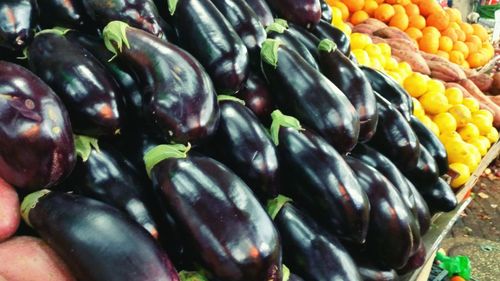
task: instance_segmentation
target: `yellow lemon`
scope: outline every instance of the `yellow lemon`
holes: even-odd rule
[[[469,166],[469,167],[471,171],[475,171],[476,169],[479,165],[481,161],[481,154],[478,148],[475,146],[471,144],[466,143],[466,147],[471,151],[471,156],[465,158],[463,163]]]
[[[434,122],[432,120],[429,116],[425,115],[424,115],[419,118],[420,117],[417,117],[426,127],[430,129],[433,126],[430,124]]]
[[[476,99],[472,98],[464,98],[462,104],[468,108],[471,113],[473,113],[479,110],[480,106],[478,101]]]
[[[427,83],[429,78],[419,73],[416,72],[411,74],[403,81],[403,86],[409,94],[413,97],[417,98],[421,96],[427,92],[428,88]]]
[[[490,142],[490,143],[494,143],[498,141],[499,137],[499,135],[498,131],[495,127],[491,127],[489,132],[486,135],[486,136]]]
[[[451,114],[447,112],[443,112],[438,114],[434,116],[433,121],[438,127],[441,133],[454,132],[456,131],[457,127],[457,123],[455,119]]]
[[[425,114],[425,112],[422,106],[418,100],[416,98],[412,97],[413,107],[413,115],[414,115],[419,119],[420,116],[424,116]]]
[[[456,132],[444,132],[439,135],[440,142],[441,141],[445,147],[448,147],[449,144],[455,142],[463,142],[460,135]]]
[[[409,74],[413,73],[411,66],[406,62],[403,61],[398,63],[398,67],[401,73],[406,73],[406,75],[411,75]]]
[[[443,93],[445,92],[445,87],[443,83],[439,81],[434,79],[430,79],[427,84],[428,88],[428,91],[431,91]]]
[[[364,47],[364,49],[368,54],[371,57],[375,57],[382,56],[382,51],[379,46],[378,46],[374,44],[369,44]]]
[[[457,123],[457,127],[462,127],[464,126],[471,121],[472,117],[471,113],[469,109],[469,108],[462,104],[463,105],[457,105],[451,106],[448,110],[449,113],[452,114],[455,119]]]
[[[448,154],[448,160],[453,163],[456,162],[464,163],[465,164],[463,160],[467,157],[472,154],[472,152],[469,148],[468,150],[466,145],[468,144],[463,141],[453,140],[448,140],[445,146],[446,150]]]
[[[383,70],[383,67],[380,61],[377,56],[370,56],[369,54],[370,58],[370,66],[375,69],[379,70]]]
[[[472,114],[475,115],[484,115],[487,119],[488,117],[489,123],[493,123],[494,118],[493,114],[489,111],[484,109],[481,109],[476,112]]]
[[[473,145],[477,148],[480,153],[481,156],[483,156],[487,153],[488,149],[488,147],[483,141],[483,140],[479,138],[482,136],[478,136],[477,138],[472,139],[468,141],[468,143]],[[489,141],[490,140],[486,139],[488,145],[490,145]]]
[[[388,58],[384,67],[386,70],[395,71],[398,69],[398,62],[395,58],[391,57],[389,58]]]
[[[380,49],[381,51],[383,56],[388,57],[392,56],[391,55],[391,47],[386,43],[378,43],[376,44]]]
[[[397,72],[393,71],[386,71],[386,75],[387,74],[393,78],[394,80],[400,84],[401,84],[402,80],[402,79],[401,75]]]
[[[440,130],[437,124],[431,121],[431,123],[429,125],[431,126],[429,127],[432,132],[437,136],[441,135],[440,134]]]
[[[373,43],[371,38],[367,35],[362,33],[352,33],[350,37],[351,47],[351,49],[355,50],[358,49],[363,49],[367,46]]]
[[[445,95],[444,94],[444,90],[443,92],[435,91],[429,91],[423,95],[419,98],[419,100],[423,107],[426,113],[433,114],[438,114],[444,112],[446,112],[449,107],[448,101]]]
[[[445,90],[445,94],[447,98],[450,105],[452,105],[461,104],[463,101],[463,94],[461,90],[458,88],[452,87]]]
[[[367,53],[367,52],[361,49],[356,49],[351,52],[354,56],[360,65],[369,66],[370,64],[370,58]]]
[[[457,188],[461,186],[467,182],[471,175],[470,170],[468,166],[462,163],[453,163],[449,165],[449,168],[454,171],[459,175],[451,181],[451,185],[453,188]]]
[[[479,135],[480,137],[480,132],[477,126],[471,123],[467,123],[467,124],[458,130],[458,132],[461,136],[464,141],[468,142],[468,141],[478,137]]]
[[[481,114],[473,114],[470,122],[477,126],[479,130],[481,135],[485,135],[490,132],[491,126],[492,128],[492,123],[488,116],[485,116]]]

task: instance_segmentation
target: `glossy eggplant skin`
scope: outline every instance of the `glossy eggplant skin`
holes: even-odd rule
[[[306,29],[298,25],[291,23],[288,24],[288,28],[287,30],[298,40],[306,47],[316,60],[317,62],[319,55],[317,50],[318,44],[319,44],[321,40],[309,31]]]
[[[286,203],[278,213],[275,219],[275,223],[281,237],[283,245],[284,262],[298,274],[307,280],[324,281],[344,280],[357,281],[362,281],[354,262],[342,245],[337,239],[318,226],[313,219],[290,203]]]
[[[391,268],[401,268],[407,263],[415,241],[420,240],[420,236],[417,232],[418,237],[414,237],[411,225],[415,223],[412,213],[406,206],[396,189],[391,182],[375,169],[352,157],[346,157],[346,161],[354,172],[360,185],[366,193],[370,201],[370,221],[366,243],[368,251],[374,260],[381,266]]]
[[[225,281],[247,280],[252,281],[271,280],[276,281],[282,279],[281,256],[281,247],[278,233],[269,217],[247,185],[224,165],[212,159],[202,156],[189,156],[184,159],[166,159],[155,165],[152,170],[151,176],[155,189],[161,190],[166,205],[192,247],[197,259],[201,259],[206,268],[213,273],[215,278]]]
[[[0,2],[0,47],[2,47],[18,52],[22,51],[32,39],[38,15],[38,8],[35,0],[4,0]]]
[[[50,33],[42,33],[37,35],[28,49],[28,55],[30,69],[46,82],[61,98],[68,109],[73,127],[75,133],[96,137],[114,135],[121,129],[121,94],[115,81],[102,64],[88,51],[77,44],[73,43],[60,34]]]
[[[304,281],[302,278],[294,274],[290,274],[288,281]]]
[[[97,0],[82,0],[86,12],[92,20],[98,24],[102,28],[112,21],[116,20],[125,22],[132,26],[146,31],[158,37],[162,38],[166,38],[166,31],[162,28],[165,24],[158,11],[156,6],[152,0],[137,0],[133,1],[127,0],[111,0],[107,1]]]
[[[124,215],[117,209],[99,201],[70,193],[50,192],[40,198],[34,207],[28,213],[29,222],[38,233],[58,254],[65,262],[78,280],[99,281],[127,280],[178,281],[178,276],[168,257],[150,235],[139,225]]]
[[[415,270],[419,268],[425,263],[427,255],[426,249],[424,244],[422,240],[421,240],[417,250],[409,259],[407,263],[403,268],[398,270],[398,273],[402,275]]]
[[[199,60],[209,74],[214,84],[218,94],[234,94],[239,90],[249,74],[249,53],[243,41],[238,35],[231,25],[217,9],[215,5],[209,0],[182,0],[177,3],[175,12],[172,16],[172,23],[179,40],[179,45]]]
[[[378,93],[386,99],[391,102],[391,104],[401,112],[405,118],[405,119],[409,121],[413,111],[413,103],[410,95],[393,79],[389,76],[385,74],[380,71],[364,66],[360,66],[366,76],[371,83],[373,90]]]
[[[244,0],[211,0],[211,1],[230,23],[245,45],[253,61],[258,57],[261,45],[266,38],[266,33],[264,28],[255,12],[252,9]]]
[[[420,154],[420,145],[418,139],[407,120],[405,118],[392,104],[375,92],[378,103],[378,111],[379,119],[375,135],[368,144],[372,147],[386,156],[401,170],[410,170],[416,168]]]
[[[378,121],[377,102],[369,81],[368,80],[361,69],[347,58],[340,50],[336,48],[328,50],[320,47],[318,49],[320,66],[322,73],[334,83],[347,97],[358,113],[360,120],[360,127],[359,142],[365,142],[371,139],[375,133]]]
[[[22,190],[34,190],[51,187],[66,177],[72,170],[76,161],[72,131],[67,111],[61,101],[55,94],[43,81],[23,67],[9,62],[0,61],[0,177],[12,185]]]
[[[274,22],[274,18],[270,8],[266,1],[264,0],[246,0],[247,3],[252,9],[259,18],[261,23],[264,27],[266,27]]]
[[[348,58],[350,54],[350,41],[348,36],[339,29],[335,27],[328,22],[321,20],[315,27],[310,30],[315,35],[321,40],[328,39],[336,43],[338,49]]]
[[[438,179],[433,185],[428,185],[416,186],[418,190],[428,205],[432,213],[443,212],[448,212],[454,210],[458,204],[457,199],[452,189],[442,178],[438,178]]]
[[[331,8],[324,0],[320,0],[321,8],[322,12],[321,19],[326,21],[327,22],[332,22],[332,12]]]
[[[134,75],[143,95],[143,107],[146,118],[154,127],[156,132],[166,141],[178,143],[185,143],[190,142],[194,145],[200,144],[216,132],[220,114],[216,98],[215,91],[208,75],[198,61],[185,51],[174,45],[139,29],[130,26],[125,28],[125,35],[131,48],[124,48],[118,55],[119,62],[127,67],[128,71]]]
[[[86,1],[70,0],[38,0],[41,12],[41,21],[50,28],[54,26],[62,26],[76,28],[81,28],[89,24],[89,19],[85,12],[83,4]]]
[[[323,225],[326,230],[336,234],[340,238],[362,244],[366,237],[370,209],[368,199],[357,181],[353,172],[337,151],[323,139],[309,130],[301,131],[281,127],[279,133],[279,141],[278,150],[283,182],[282,186],[283,192],[301,205]]]
[[[436,183],[435,182],[439,176],[439,172],[438,167],[436,162],[432,156],[423,145],[420,148],[420,155],[416,167],[412,169],[406,170],[402,170],[406,177],[416,186],[419,186]]]
[[[318,24],[321,18],[321,13],[322,13],[320,1],[318,0],[303,0],[299,1],[293,0],[267,0],[272,10],[275,11],[278,16],[286,20],[297,24],[301,26],[306,28],[310,28]]]
[[[355,109],[344,94],[329,80],[317,70],[312,67],[295,51],[285,45],[280,45],[277,54],[278,61],[276,68],[261,59],[263,72],[272,90],[278,106],[286,113],[295,116],[308,127],[312,128],[321,135],[341,153],[349,152],[357,144],[360,126],[359,117]]]
[[[411,116],[410,123],[413,130],[417,136],[421,145],[426,148],[426,149],[434,159],[436,161],[439,171],[439,175],[443,175],[447,173],[449,168],[448,163],[448,158],[446,150],[444,146],[437,136],[431,131],[421,122],[414,116]]]
[[[375,268],[363,266],[359,266],[358,269],[363,281],[398,281],[400,280],[399,276],[396,271],[392,269],[390,270],[382,270]]]
[[[255,115],[244,105],[236,101],[228,100],[221,100],[219,104],[221,112],[221,117],[219,127],[211,146],[216,152],[216,159],[220,161],[232,169],[254,192],[260,198],[264,200],[275,198],[279,193],[279,172],[278,157],[276,149],[266,130],[261,124]]]
[[[270,119],[271,113],[275,108],[271,93],[268,85],[265,79],[259,71],[251,71],[248,78],[243,85],[241,89],[236,95],[237,98],[242,99],[247,107],[251,109],[254,114],[260,119],[260,121],[266,125],[270,125]]]

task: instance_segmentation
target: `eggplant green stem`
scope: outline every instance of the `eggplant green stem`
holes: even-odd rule
[[[337,47],[336,43],[329,39],[324,39],[319,43],[318,48],[318,50],[321,51],[330,53],[336,51]]]
[[[33,226],[32,225],[29,219],[29,215],[31,210],[36,206],[40,199],[52,191],[45,189],[35,192],[30,194],[25,197],[21,204],[21,215],[26,224],[27,224],[31,227]]]
[[[208,281],[208,278],[200,272],[192,271],[183,271],[179,272],[179,277],[180,281]]]
[[[281,41],[276,39],[266,39],[263,44],[261,50],[261,56],[262,60],[268,64],[272,65],[275,69],[277,67],[278,63],[278,51],[281,44]]]
[[[286,265],[282,264],[282,268],[283,276],[282,280],[284,281],[288,281],[290,277],[290,271],[288,267]]]
[[[178,3],[179,0],[168,0],[168,9],[171,16],[173,16],[175,13]]]
[[[282,195],[278,195],[277,197],[268,201],[266,209],[271,218],[274,220],[277,215],[282,208],[286,203],[294,201],[292,199]]]
[[[179,159],[186,158],[188,153],[191,148],[191,144],[189,142],[187,146],[181,144],[163,145],[159,145],[151,149],[145,154],[143,158],[148,176],[151,177],[151,172],[154,167],[155,166],[162,161],[166,159],[175,158]]]
[[[71,29],[66,28],[62,27],[55,27],[51,29],[46,29],[39,32],[35,34],[35,38],[36,37],[41,34],[55,34],[60,36],[64,36],[65,34],[71,30]]]
[[[90,156],[91,153],[93,149],[99,152],[101,152],[100,151],[97,139],[86,136],[80,135],[75,135],[74,137],[75,149],[78,156],[82,158],[83,162],[86,162]]]
[[[131,48],[126,35],[126,30],[129,26],[128,24],[120,21],[112,21],[103,29],[103,35],[104,43],[107,49],[115,55],[108,61],[112,61],[118,54],[122,52],[124,44],[127,48]]]
[[[279,131],[281,127],[292,128],[298,130],[304,130],[301,125],[299,121],[295,118],[291,116],[285,115],[279,110],[276,110],[271,113],[272,121],[271,127],[270,129],[271,137],[275,145],[278,146],[279,144]]]
[[[242,100],[233,96],[227,95],[219,95],[218,94],[217,99],[219,103],[222,101],[233,101],[239,103],[243,105],[245,105],[245,101]]]
[[[25,48],[24,48],[22,52],[23,56],[17,57],[16,58],[20,60],[25,60],[29,58],[28,55],[28,47],[27,47]]]
[[[280,34],[284,33],[284,32],[287,28],[284,26],[276,22],[275,22],[271,24],[266,28],[266,31],[268,34],[272,32],[280,33]]]
[[[281,25],[286,28],[288,28],[289,27],[288,22],[284,19],[278,18],[276,19],[275,19],[274,23]]]

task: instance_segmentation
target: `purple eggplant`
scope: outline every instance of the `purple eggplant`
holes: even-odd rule
[[[443,178],[438,178],[436,182],[430,185],[415,186],[421,194],[424,199],[429,207],[432,213],[443,212],[449,212],[455,209],[458,203],[457,199],[452,189],[447,182],[442,179]]]
[[[402,171],[409,180],[416,186],[428,185],[432,185],[436,181],[439,176],[439,170],[436,162],[432,156],[423,145],[420,148],[420,153],[418,161],[417,166],[413,168],[408,170],[402,169]]]
[[[397,165],[400,170],[409,170],[414,169],[417,165],[420,154],[420,145],[417,137],[413,131],[410,125],[403,115],[388,101],[375,92],[378,103],[378,111],[379,119],[375,135],[370,141],[369,145],[389,158],[393,163]]]
[[[360,185],[366,193],[370,201],[370,220],[366,244],[366,248],[374,260],[381,266],[391,268],[402,268],[407,262],[415,243],[419,243],[420,235],[412,230],[412,224],[416,224],[413,215],[403,201],[397,190],[388,179],[375,169],[352,157],[346,157],[347,162],[356,175]]]
[[[85,49],[65,38],[62,32],[55,30],[47,30],[37,34],[27,53],[30,69],[46,82],[61,98],[68,109],[73,127],[74,132],[95,137],[104,136],[111,136],[117,134],[121,128],[121,118],[120,114],[121,100],[121,94],[115,81],[102,64]]]
[[[322,12],[321,5],[319,0],[267,0],[271,9],[275,11],[280,17],[286,20],[294,23],[306,28],[310,28],[316,25],[320,21]]]
[[[0,61],[0,129],[0,177],[9,183],[23,190],[35,190],[51,187],[64,179],[72,170],[76,161],[72,131],[67,111],[61,101],[55,94],[43,81],[23,67],[8,62]]]
[[[275,22],[266,28],[267,33],[269,39],[275,39],[279,40],[290,48],[294,50],[298,53],[307,61],[309,65],[318,70],[320,69],[316,60],[303,43],[295,37],[292,33],[287,30],[288,26],[287,22],[278,18]]]
[[[264,28],[255,12],[252,9],[244,0],[210,0],[224,16],[232,26],[242,40],[251,56],[257,58],[258,61],[259,52],[262,44],[266,38],[266,33]]]
[[[426,148],[432,157],[436,161],[439,171],[439,175],[443,175],[447,173],[449,168],[448,163],[448,158],[446,150],[444,146],[437,136],[428,128],[414,116],[411,116],[410,120],[410,124],[413,130],[417,136],[421,145]]]
[[[372,138],[375,133],[378,121],[377,104],[376,98],[371,87],[370,83],[360,68],[349,60],[337,47],[335,43],[328,39],[323,39],[318,46],[319,60],[322,73],[334,83],[348,98],[351,103],[356,109],[360,118],[360,130],[359,141],[365,142]]]
[[[179,45],[184,48],[200,61],[209,74],[219,94],[234,94],[239,90],[248,76],[249,70],[249,53],[243,41],[238,35],[231,25],[217,9],[215,5],[209,0],[182,0],[178,1],[169,1],[169,9],[171,16],[171,20],[179,41]]]
[[[270,124],[270,115],[272,111],[275,107],[272,98],[270,90],[268,85],[264,78],[262,77],[260,72],[255,71],[251,71],[248,78],[243,85],[241,89],[236,95],[237,98],[242,99],[247,107],[251,109],[256,116],[265,124]]]
[[[86,1],[72,0],[37,0],[40,6],[41,14],[41,19],[42,23],[49,27],[57,26],[61,26],[75,28],[82,28],[90,24],[90,20],[87,15],[84,8],[83,3]]]
[[[290,274],[288,281],[304,281],[302,278],[297,275],[293,274]]]
[[[184,232],[197,260],[200,260],[215,277],[223,281],[244,280],[252,281],[271,280],[276,281],[282,278],[281,253],[281,247],[278,234],[271,220],[247,185],[224,165],[210,158],[203,156],[187,156],[188,147],[181,145],[160,145],[148,151],[144,158],[147,170],[150,175],[155,189],[160,190],[167,207],[179,226]]]
[[[422,240],[420,243],[417,250],[409,259],[407,263],[403,268],[398,270],[398,273],[402,275],[413,271],[419,268],[425,263],[427,256],[427,254],[425,246]]]
[[[348,36],[344,32],[330,24],[331,23],[322,20],[312,29],[312,33],[317,36],[320,40],[327,39],[331,40],[336,44],[339,51],[343,53],[348,58],[350,54],[350,41]]]
[[[18,52],[22,51],[32,39],[34,34],[34,29],[37,23],[38,11],[37,1],[33,0],[2,0],[0,3],[0,47],[2,47]]]
[[[265,0],[246,0],[247,3],[253,10],[259,18],[262,25],[265,27],[273,23],[274,19],[273,15],[270,8]]]
[[[115,280],[142,281],[180,281],[177,273],[166,254],[149,234],[139,225],[124,215],[117,209],[96,200],[73,194],[43,190],[27,195],[21,206],[23,218],[27,224],[33,227],[37,232],[58,254],[65,262],[78,280],[95,281],[111,281]]]
[[[330,6],[324,1],[326,0],[320,0],[320,3],[322,12],[321,19],[326,21],[327,22],[332,22],[332,10]]]
[[[365,249],[357,247],[352,245],[346,244],[345,246],[351,256],[355,262],[363,281],[399,281],[399,277],[397,273],[394,269],[382,268],[375,263],[376,258],[371,258]]]
[[[136,0],[132,1],[128,0],[82,0],[86,12],[93,21],[97,23],[99,27],[104,28],[110,21],[121,21],[125,22],[131,26],[141,29],[161,38],[165,38],[166,36],[165,23],[161,17],[154,2],[151,0]]]
[[[319,58],[319,55],[317,49],[318,46],[321,40],[309,31],[306,29],[302,27],[292,23],[288,23],[287,25],[287,29],[292,35],[294,37],[302,43],[309,51],[316,60],[316,62]],[[283,22],[281,21],[275,20],[277,21],[275,22]]]
[[[282,240],[284,261],[295,272],[307,280],[324,281],[342,280],[357,281],[362,280],[358,272],[356,265],[340,242],[333,236],[317,225],[313,219],[290,203],[289,201],[277,210],[273,216]]]
[[[310,213],[329,231],[337,234],[340,238],[360,243],[365,242],[369,216],[369,204],[366,195],[359,185],[352,170],[337,151],[322,138],[311,131],[302,129],[299,122],[295,118],[284,115],[278,110],[273,112],[273,123],[271,127],[271,134],[277,147],[280,161],[280,168],[283,181],[282,188],[284,193],[294,199]]]
[[[107,25],[104,31],[104,37],[105,43],[109,50],[117,55],[119,60],[135,75],[143,93],[143,101],[144,113],[148,114],[147,118],[165,140],[182,143],[190,142],[194,144],[198,144],[215,133],[220,115],[214,88],[207,74],[197,60],[185,51],[176,46],[137,28],[133,28],[122,22],[114,21]]]
[[[327,78],[311,66],[295,51],[285,45],[281,45],[279,41],[268,38],[264,43],[261,55],[261,64],[265,77],[270,85],[279,107],[289,114],[296,116],[306,125],[319,133],[341,153],[349,152],[357,144],[360,126],[359,117],[355,109],[344,94]]]

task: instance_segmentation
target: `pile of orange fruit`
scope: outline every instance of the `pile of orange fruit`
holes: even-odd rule
[[[489,40],[489,36],[486,30],[482,25],[463,22],[461,13],[456,8],[443,8],[434,0],[326,0],[332,8],[334,14],[341,14],[342,20],[357,25],[369,18],[375,18],[389,25],[404,31],[418,43],[420,50],[441,56],[453,62],[466,68],[475,68],[485,65],[494,55],[494,49]],[[332,22],[336,27],[341,22]]]

